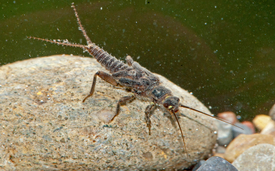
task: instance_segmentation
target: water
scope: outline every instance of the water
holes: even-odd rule
[[[215,0],[209,1],[189,0],[184,2],[179,0],[169,1],[132,1],[107,1],[88,1],[74,0],[75,4],[84,27],[92,40],[111,54],[121,59],[125,58],[129,54],[142,65],[152,71],[163,75],[183,88],[188,90],[207,106],[211,106],[211,111],[215,114],[226,110],[230,110],[240,115],[243,120],[250,119],[255,115],[262,113],[266,114],[274,103],[275,91],[274,85],[275,69],[274,33],[275,25],[275,1],[259,1],[255,2],[251,0],[235,1],[221,1]],[[33,57],[61,54],[71,54],[83,56],[90,56],[83,53],[82,49],[59,46],[48,43],[27,39],[26,36],[33,36],[51,39],[66,39],[70,42],[80,43],[83,39],[82,33],[79,31],[73,11],[70,6],[71,2],[50,0],[46,1],[32,1],[22,0],[1,2],[0,31],[0,65]]]

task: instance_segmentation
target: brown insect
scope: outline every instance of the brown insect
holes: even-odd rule
[[[135,61],[129,56],[126,57],[126,64],[123,62],[117,59],[93,43],[88,36],[82,25],[75,7],[72,2],[72,7],[74,10],[80,30],[81,30],[87,42],[87,45],[76,44],[74,43],[72,44],[67,41],[62,42],[54,40],[50,40],[41,38],[33,37],[29,37],[27,38],[41,40],[47,42],[56,43],[54,44],[69,46],[82,48],[95,58],[98,62],[110,72],[110,74],[103,71],[96,72],[93,78],[93,81],[89,95],[84,98],[83,102],[85,102],[87,98],[91,97],[94,93],[96,82],[97,77],[99,77],[105,81],[115,86],[122,86],[131,91],[134,95],[126,96],[120,98],[117,104],[115,115],[113,119],[119,114],[120,110],[120,106],[125,104],[139,97],[146,98],[152,102],[151,104],[146,107],[145,112],[145,118],[149,131],[149,135],[151,135],[151,122],[150,117],[155,109],[159,106],[163,108],[175,117],[177,123],[179,127],[183,141],[185,150],[187,151],[183,133],[176,113],[179,111],[179,107],[181,107],[189,109],[230,124],[232,124],[224,120],[220,119],[208,114],[203,112],[181,104],[179,98],[173,95],[171,91],[167,88],[161,85],[158,77],[145,68]]]

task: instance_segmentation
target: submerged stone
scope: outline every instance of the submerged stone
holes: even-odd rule
[[[121,97],[131,94],[120,87],[115,87],[98,78],[94,95],[82,103],[83,99],[89,94],[94,74],[99,70],[105,71],[95,59],[71,56],[52,56],[21,61],[6,65],[0,67],[0,127],[1,131],[0,148],[0,167],[5,170],[23,170],[38,169],[42,170],[71,169],[121,169],[179,169],[186,168],[209,155],[216,142],[216,125],[214,120],[208,117],[187,109],[180,109],[178,116],[184,133],[187,151],[185,149],[179,129],[174,117],[160,109],[155,111],[151,117],[152,125],[150,136],[146,126],[144,110],[151,103],[147,101],[136,100],[122,107],[119,115],[111,122],[111,111],[115,112],[117,102]],[[165,87],[169,87],[174,94],[179,97],[183,104],[202,111],[209,113],[208,109],[192,95],[161,76],[159,76]]]

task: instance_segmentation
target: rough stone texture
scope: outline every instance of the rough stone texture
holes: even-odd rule
[[[210,158],[206,161],[206,162],[202,164],[203,165],[199,167],[197,171],[238,171],[233,165],[224,159],[220,157],[215,156]]]
[[[247,150],[236,159],[232,164],[240,171],[250,171],[254,170],[261,171],[274,171],[275,169],[275,146],[268,144],[260,144],[250,148]]]
[[[130,94],[122,88],[116,88],[98,78],[94,95],[82,104],[83,98],[89,93],[94,73],[99,70],[104,70],[94,59],[61,55],[63,56],[56,56],[32,59],[18,62],[0,67],[0,127],[1,131],[0,148],[0,168],[7,170],[40,170],[101,169],[140,169],[185,168],[208,156],[216,141],[216,125],[214,120],[195,112],[185,109],[180,110],[180,121],[185,137],[186,145],[188,152],[184,150],[179,130],[174,118],[160,110],[156,110],[151,118],[152,124],[152,135],[149,137],[144,117],[144,109],[150,103],[138,100],[121,107],[121,113],[110,123],[110,119],[114,113],[117,101],[121,97]],[[206,107],[201,104],[196,98],[164,78],[160,76],[161,81],[168,87],[181,99],[182,103],[199,110],[209,113]]]
[[[259,134],[255,134],[249,135],[241,134],[230,143],[227,148],[224,156],[227,161],[232,162],[240,155],[249,148],[259,144],[263,144],[265,143],[275,145],[275,139],[273,136],[269,135]]]

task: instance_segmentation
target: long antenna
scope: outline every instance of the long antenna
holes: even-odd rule
[[[86,40],[88,45],[91,44],[92,44],[92,42],[88,36],[85,30],[82,25],[80,20],[76,9],[74,5],[74,3],[72,3],[71,7],[74,9],[75,15],[77,19],[77,22],[79,26],[79,28],[82,32]]]
[[[185,151],[187,152],[186,145],[184,138],[184,136],[179,122],[178,118],[174,112],[172,111],[173,114],[176,119],[177,122],[180,130],[181,134],[183,140],[184,146]]]
[[[85,49],[86,49],[86,46],[84,45],[73,43],[71,43],[67,41],[63,41],[63,42],[55,40],[56,39],[52,40],[41,38],[30,36],[29,36],[26,38],[32,39],[39,40],[52,43],[60,45],[75,47],[79,47]]]
[[[238,126],[234,125],[231,123],[223,119],[218,118],[211,115],[198,110],[190,107],[188,106],[186,106],[182,104],[180,104],[180,107],[186,108],[200,113],[208,116],[221,121],[231,125],[239,128],[243,130],[244,129]]]

